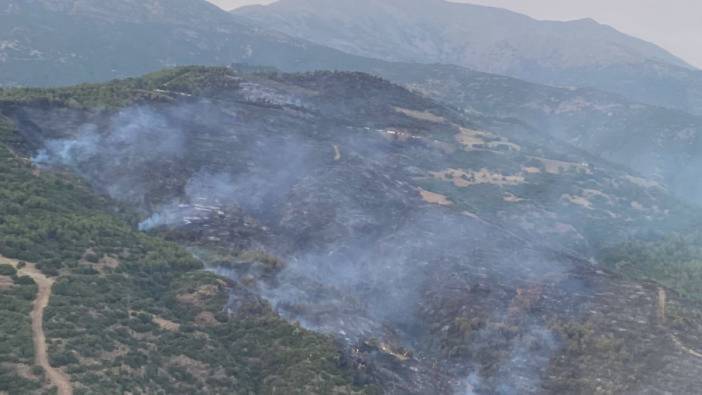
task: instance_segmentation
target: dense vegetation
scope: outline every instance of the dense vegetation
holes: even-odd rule
[[[602,254],[602,261],[610,268],[629,277],[657,282],[676,291],[686,297],[697,300],[702,300],[702,233],[695,231],[687,234],[677,234],[663,238],[658,238],[651,240],[633,240],[604,250]]]
[[[103,107],[109,108],[120,107],[135,103],[146,101],[172,101],[172,93],[197,94],[216,85],[219,88],[226,87],[226,83],[235,84],[233,69],[196,66],[190,66],[163,70],[146,75],[140,78],[131,78],[100,84],[83,84],[71,87],[50,89],[30,88],[0,89],[0,101],[16,103],[24,103],[39,102],[49,104],[59,104],[82,108]]]
[[[28,277],[18,277],[15,269],[8,265],[0,265],[0,392],[5,391],[12,393],[27,393],[38,390],[41,386],[39,380],[43,373],[41,369],[33,366],[34,356],[34,347],[32,341],[30,312],[32,308],[31,304],[37,291],[37,287],[32,279]]]
[[[27,161],[17,156],[4,144],[0,143],[0,255],[35,262],[44,273],[58,277],[44,320],[52,366],[63,368],[70,376],[77,394],[128,393],[328,393],[332,392],[351,393],[365,390],[352,385],[352,379],[333,340],[306,331],[281,319],[265,303],[254,303],[248,308],[233,313],[226,309],[230,286],[225,281],[201,270],[203,266],[187,252],[174,244],[135,231],[129,216],[107,200],[94,194],[78,180],[62,173],[38,171]],[[39,392],[45,389],[42,370],[34,366],[29,313],[37,285],[17,275],[10,267],[0,267],[0,278],[6,286],[0,287],[0,390],[13,394]],[[17,139],[9,122],[4,121],[0,129],[3,143]],[[88,101],[103,100],[91,96]]]

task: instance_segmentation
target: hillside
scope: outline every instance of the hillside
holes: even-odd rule
[[[127,307],[99,321],[99,328],[115,324],[115,352],[133,340],[118,336],[150,330],[153,336],[137,336],[139,349],[159,352],[125,356],[125,371],[155,364],[186,388],[191,379],[159,356],[187,351],[186,357],[207,364],[215,363],[240,382],[224,384],[214,377],[207,385],[263,391],[271,385],[308,383],[311,392],[326,393],[327,384],[350,392],[352,386],[374,385],[385,393],[495,392],[499,388],[520,393],[638,392],[651,388],[677,393],[694,391],[701,376],[697,357],[699,308],[693,301],[676,295],[674,282],[663,301],[688,321],[690,336],[681,338],[655,310],[661,305],[659,285],[621,276],[592,261],[603,248],[638,235],[649,237],[698,224],[698,211],[678,202],[656,184],[564,144],[546,144],[512,121],[487,117],[472,117],[368,74],[327,72],[291,74],[191,67],[168,70],[136,79],[50,90],[25,89],[1,92],[0,112],[12,123],[2,140],[21,156],[33,158],[33,166],[25,164],[21,179],[75,175],[112,202],[108,211],[125,218],[117,228],[118,240],[98,249],[89,242],[111,238],[92,236],[59,261],[46,260],[42,252],[23,257],[22,243],[0,243],[0,253],[36,262],[58,276],[56,306],[49,305],[48,337],[82,330],[79,315],[91,314],[84,300],[107,304],[125,297],[95,297],[95,287],[109,289],[112,296],[131,289]],[[70,356],[101,360],[76,343],[64,342],[54,350],[67,361],[66,373],[91,384],[93,376],[73,372],[83,369]],[[226,281],[200,272],[180,249],[157,238],[162,236],[187,249]],[[152,271],[153,257],[175,253],[183,267]],[[315,344],[323,357],[308,358],[297,347]],[[183,359],[193,374],[218,371]],[[289,344],[288,353],[263,352],[269,344]],[[147,389],[166,388],[156,379],[135,384]],[[123,254],[123,245],[145,245],[137,253]],[[239,357],[256,364],[248,370],[237,370]],[[329,339],[312,333],[331,335],[344,350],[340,355]],[[114,380],[101,361],[100,380]],[[90,199],[80,195],[80,210],[91,209]],[[201,301],[215,289],[222,290],[212,303]],[[669,270],[684,272],[690,267],[673,265]],[[208,344],[193,343],[205,333]],[[122,269],[109,269],[113,258]],[[301,332],[303,341],[289,335]],[[150,234],[135,233],[136,226]]]
[[[233,13],[250,19],[260,26],[357,55],[392,61],[453,64],[480,71],[510,76],[547,85],[587,87],[614,92],[636,101],[673,108],[698,114],[702,113],[702,73],[659,47],[621,33],[610,27],[589,19],[567,22],[538,21],[526,16],[502,9],[436,0],[339,0],[330,8],[325,0],[281,0],[266,6],[250,6],[237,9]]]
[[[0,255],[25,261],[17,271],[0,256],[0,337],[0,392],[15,394],[53,393],[44,370],[35,364],[30,314],[38,286],[24,271],[35,264],[54,284],[43,322],[50,364],[68,377],[76,393],[225,393],[238,392],[271,393],[277,389],[287,393],[304,388],[307,393],[361,393],[371,389],[352,385],[353,370],[341,362],[342,354],[332,339],[313,334],[280,319],[264,303],[229,315],[226,308],[231,283],[202,270],[203,265],[178,245],[136,232],[133,213],[94,193],[81,181],[65,172],[40,169],[8,148],[7,144],[21,146],[23,140],[9,120],[0,117]]]
[[[633,102],[615,94],[589,89],[564,89],[535,84],[507,77],[473,71],[456,66],[403,64],[397,63],[390,67],[373,69],[377,73],[428,97],[465,111],[469,116],[478,117],[482,115],[518,120],[527,124],[539,134],[546,134],[562,142],[572,145],[601,158],[627,167],[646,177],[659,182],[679,198],[695,204],[702,202],[702,192],[699,188],[698,170],[702,153],[702,118],[674,110]]]

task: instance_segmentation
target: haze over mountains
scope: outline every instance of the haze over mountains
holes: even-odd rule
[[[357,2],[339,1],[331,8],[313,0],[286,0],[267,6],[246,7],[235,11],[235,17],[202,0],[163,0],[150,2],[50,1],[5,1],[0,8],[4,41],[0,49],[0,81],[6,85],[61,85],[137,75],[164,67],[187,64],[224,65],[241,62],[293,71],[321,69],[356,70],[380,75],[466,111],[517,118],[536,128],[595,154],[630,167],[669,186],[680,197],[696,203],[702,194],[694,181],[700,154],[699,143],[700,118],[636,103],[642,101],[696,110],[680,103],[662,103],[666,97],[682,100],[694,96],[695,82],[678,80],[699,74],[664,50],[589,20],[567,23],[541,22],[509,11],[434,0],[412,0],[411,8],[406,2],[365,0],[361,7]],[[600,87],[629,96],[629,100],[603,93],[550,88],[446,65],[428,64],[436,62],[455,63],[539,80],[539,72],[548,78],[547,83]],[[657,75],[655,84],[644,76],[654,63]],[[621,82],[646,92],[646,97],[622,87]],[[569,75],[584,79],[580,81],[554,80]],[[406,61],[398,63],[377,60],[367,56]],[[671,78],[662,76],[672,69],[678,70]]]
[[[620,33],[593,20],[566,22],[540,21],[503,9],[436,0],[386,0],[334,1],[332,7],[326,0],[281,0],[266,6],[252,6],[238,9],[233,12],[265,23],[269,28],[278,30],[360,55],[399,61],[458,64],[482,71],[504,74],[525,73],[527,67],[550,69],[560,69],[655,61],[689,68],[684,61],[649,43]]]
[[[114,78],[133,76],[171,66],[192,64],[223,65],[240,62],[272,66],[287,70],[304,70],[353,66],[359,59],[335,50],[288,37],[282,34],[264,30],[242,23],[215,6],[203,0],[122,1],[118,2],[97,0],[75,1],[66,0],[50,1],[13,1],[5,0],[0,3],[0,65],[0,83],[7,85],[47,86],[102,81]]]
[[[481,71],[507,75],[549,85],[594,87],[615,92],[635,100],[698,113],[702,112],[702,73],[659,47],[621,33],[612,28],[590,20],[567,22],[538,21],[523,15],[501,9],[435,0],[364,0],[360,1],[344,0],[335,1],[333,7],[324,6],[325,0],[282,0],[269,5],[244,7],[233,11],[237,15],[247,16],[265,27],[352,53],[389,60],[455,64]]]
[[[542,22],[508,11],[433,0],[334,0],[335,8],[320,0],[282,0],[267,7],[246,7],[229,14],[202,0],[0,0],[0,97],[0,333],[0,392],[48,394],[57,383],[35,363],[30,315],[35,287],[21,267],[37,268],[55,283],[43,323],[50,363],[77,393],[435,394],[694,393],[702,384],[702,231],[702,188],[698,171],[702,163],[702,109],[697,102],[699,72],[660,48],[589,20],[566,23]]]
[[[445,63],[511,76],[549,85],[591,87],[615,92],[636,101],[669,107],[693,113],[702,113],[702,73],[660,48],[590,20],[570,22],[542,22],[506,10],[434,0],[412,0],[412,4],[395,0],[336,1],[334,7],[326,7],[319,0],[285,0],[266,6],[245,7],[234,11],[235,19],[204,0],[162,0],[143,3],[57,0],[52,2],[4,0],[0,5],[2,43],[0,47],[0,85],[61,85],[136,75],[163,67],[190,64],[223,65],[240,62],[277,67],[284,70],[337,69],[366,70],[377,62],[367,58],[426,63]],[[354,57],[329,48],[364,56]]]
[[[651,179],[659,181],[680,198],[689,202],[698,203],[702,201],[702,194],[697,181],[700,161],[702,117],[670,109],[637,103],[612,93],[585,88],[565,89],[535,84],[508,77],[471,71],[460,67],[440,65],[395,65],[391,68],[376,72],[390,79],[437,100],[461,109],[475,117],[484,114],[518,120],[527,124],[533,129],[532,136],[550,135],[560,143],[566,143],[582,149],[602,159],[624,165]]]

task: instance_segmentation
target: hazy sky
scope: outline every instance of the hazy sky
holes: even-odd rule
[[[702,0],[466,0],[462,2],[506,8],[529,15],[538,19],[569,20],[589,17],[614,27],[621,31],[658,44],[676,55],[697,66],[702,68]],[[225,9],[230,9],[249,4],[262,4],[274,2],[271,0],[209,0]],[[335,0],[329,0],[330,4]]]

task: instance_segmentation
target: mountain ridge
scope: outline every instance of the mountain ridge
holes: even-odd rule
[[[654,44],[618,32],[614,28],[585,20],[566,22],[536,20],[527,16],[497,8],[437,1],[417,1],[415,7],[404,7],[400,1],[383,2],[368,0],[363,7],[354,7],[354,1],[338,1],[334,7],[325,7],[320,0],[283,0],[269,5],[244,7],[233,11],[235,15],[244,16],[267,28],[356,54],[393,61],[432,62],[454,64],[481,71],[510,76],[547,85],[591,87],[622,94],[634,100],[698,113],[702,112],[702,72]]]
[[[231,15],[204,0],[154,0],[150,2],[101,2],[97,0],[83,0],[75,3],[68,1],[56,4],[42,1],[8,3],[7,11],[0,13],[0,33],[3,39],[0,49],[0,80],[3,85],[57,86],[88,82],[95,82],[138,75],[171,66],[196,64],[219,65],[242,63],[268,65],[292,71],[357,65],[373,61],[258,27]]]
[[[619,46],[619,50],[627,49],[618,56],[632,56],[620,59],[616,56],[607,59],[609,63],[627,63],[633,61],[657,60],[673,65],[692,68],[688,63],[656,45],[638,38],[620,32],[611,26],[600,23],[590,18],[566,21],[539,20],[520,13],[501,8],[463,3],[456,3],[440,0],[416,0],[409,4],[405,1],[393,0],[388,1],[362,0],[360,8],[358,2],[337,1],[334,7],[323,7],[324,0],[280,0],[271,4],[247,6],[233,11],[234,15],[242,15],[256,20],[257,14],[264,12],[273,13],[277,12],[286,17],[314,23],[313,17],[323,9],[325,21],[330,26],[345,26],[351,35],[356,33],[353,22],[337,18],[352,17],[357,21],[366,18],[376,19],[373,26],[381,28],[379,21],[392,22],[390,14],[396,18],[428,30],[429,26],[428,21],[432,19],[450,25],[460,22],[466,24],[463,29],[477,29],[497,36],[480,38],[495,41],[502,39],[509,41],[512,37],[489,25],[499,20],[527,35],[522,40],[531,40],[535,37],[549,37],[556,32],[550,30],[562,28],[558,33],[569,36],[579,35],[583,37],[567,37],[574,40],[576,44],[570,43],[573,47],[581,47],[589,41],[597,41],[593,36],[604,42],[593,45],[601,51],[607,51],[607,45]],[[457,64],[457,62],[447,62],[442,59],[437,59],[425,52],[416,54],[425,56],[418,59],[411,53],[403,55],[397,50],[386,53],[375,52],[372,46],[368,45],[348,52],[375,58],[384,58],[388,56],[399,56],[393,61],[408,61],[448,63]],[[311,36],[313,31],[299,31],[295,33],[285,27],[287,22],[279,18],[279,28],[292,36],[306,38],[311,41],[320,41]],[[573,48],[561,48],[567,46],[556,41],[552,45],[560,51],[564,51],[564,61],[575,55],[567,51],[578,52]],[[600,55],[595,51],[584,51],[589,58],[580,60],[579,65],[606,57]],[[458,64],[480,71],[495,72],[484,67],[475,67],[475,64]],[[371,17],[360,10],[375,10],[376,14]],[[475,37],[474,30],[465,30],[469,37]],[[451,39],[448,31],[443,33],[445,39]],[[534,53],[533,58],[549,58]],[[484,24],[473,27],[480,19]],[[337,38],[329,37],[332,41]]]

